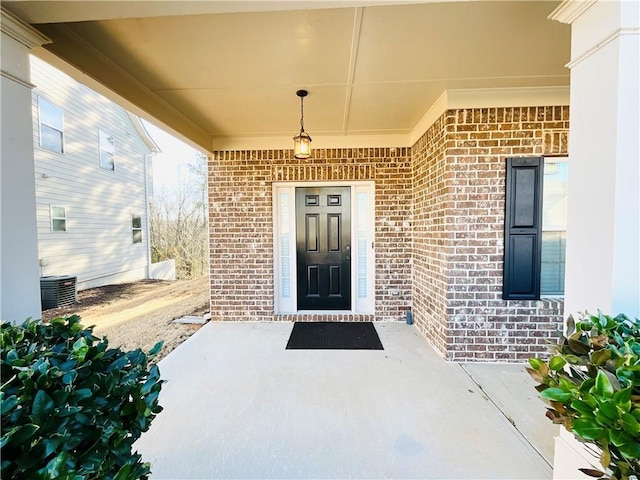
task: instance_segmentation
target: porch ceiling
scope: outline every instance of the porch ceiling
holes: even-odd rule
[[[126,100],[127,106],[135,106],[207,150],[246,140],[281,138],[287,146],[299,127],[299,101],[294,92],[303,87],[311,92],[305,100],[305,128],[316,139],[364,135],[409,135],[445,89],[511,88],[567,86],[569,82],[570,26],[546,19],[559,2],[551,1],[443,2],[179,2],[133,1],[129,2],[9,1],[2,4],[54,40],[36,53],[51,61],[51,52],[77,68],[64,68],[76,78],[87,76]]]

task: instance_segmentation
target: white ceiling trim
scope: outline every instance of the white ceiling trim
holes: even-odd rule
[[[546,18],[567,24],[571,24],[596,2],[596,0],[565,0]]]
[[[473,108],[506,107],[547,106],[569,105],[569,86],[561,87],[521,87],[494,89],[457,89],[448,91],[448,109]]]
[[[51,43],[50,39],[10,12],[3,7],[0,7],[0,31],[27,47],[32,48]]]
[[[312,145],[312,149],[333,148],[399,147],[408,147],[414,145],[420,138],[447,109],[513,107],[548,106],[569,106],[569,87],[526,87],[520,88],[486,89],[467,89],[445,90],[409,134],[357,135],[327,136],[315,136]],[[212,150],[246,150],[293,149],[292,137],[275,136],[271,137],[217,138],[212,139]]]
[[[354,19],[353,30],[349,62],[347,83],[342,129],[343,134],[346,134],[349,120],[349,114],[351,110],[351,103],[354,78],[361,32],[363,9],[362,7],[356,7],[354,13]]]
[[[379,147],[405,147],[410,146],[410,136],[407,134],[397,134],[395,135],[354,135],[326,136],[314,138],[312,142],[312,150],[335,148],[356,148]],[[231,138],[214,138],[212,141],[212,151],[229,150],[282,150],[293,149],[293,141],[292,137],[249,137],[233,139]]]
[[[569,86],[565,87],[532,87],[489,89],[457,89],[444,91],[413,130],[410,135],[412,146],[445,111],[451,109],[479,108],[514,107],[569,105]]]
[[[448,97],[449,91],[445,90],[438,98],[410,133],[410,145],[414,145],[420,138],[448,108],[449,102]]]

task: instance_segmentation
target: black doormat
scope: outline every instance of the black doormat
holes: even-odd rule
[[[334,349],[357,350],[383,350],[383,346],[373,324],[369,322],[295,322],[287,344],[286,349]]]

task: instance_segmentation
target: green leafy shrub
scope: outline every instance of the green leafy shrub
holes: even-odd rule
[[[85,329],[80,323],[80,317],[74,315],[45,323],[28,319],[22,326],[3,322],[0,328],[1,420],[1,475],[3,480],[16,479],[113,479],[118,480],[148,478],[151,465],[142,462],[139,453],[132,453],[132,445],[149,427],[150,423],[161,410],[158,399],[162,384],[157,366],[149,366],[149,361],[161,348],[160,342],[147,355],[140,350],[126,352],[108,347],[108,342],[92,335],[92,327]]]
[[[603,471],[585,468],[580,470],[587,475],[622,480],[640,477],[640,320],[631,321],[626,315],[619,315],[614,318],[600,313],[596,315],[583,315],[577,321],[570,317],[567,322],[567,336],[561,338],[559,344],[550,346],[552,356],[547,360],[531,357],[529,372],[539,384],[536,388],[542,397],[549,405],[546,416],[556,423],[561,424],[579,440],[597,447]]]

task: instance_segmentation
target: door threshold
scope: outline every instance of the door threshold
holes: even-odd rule
[[[274,314],[274,320],[276,321],[299,322],[297,321],[306,322],[341,321],[368,322],[375,321],[375,314],[371,314],[355,313],[347,311],[335,311],[329,312],[325,311],[313,312],[308,312],[303,312]]]
[[[290,314],[293,315],[356,315],[357,313],[351,310],[301,310]]]

